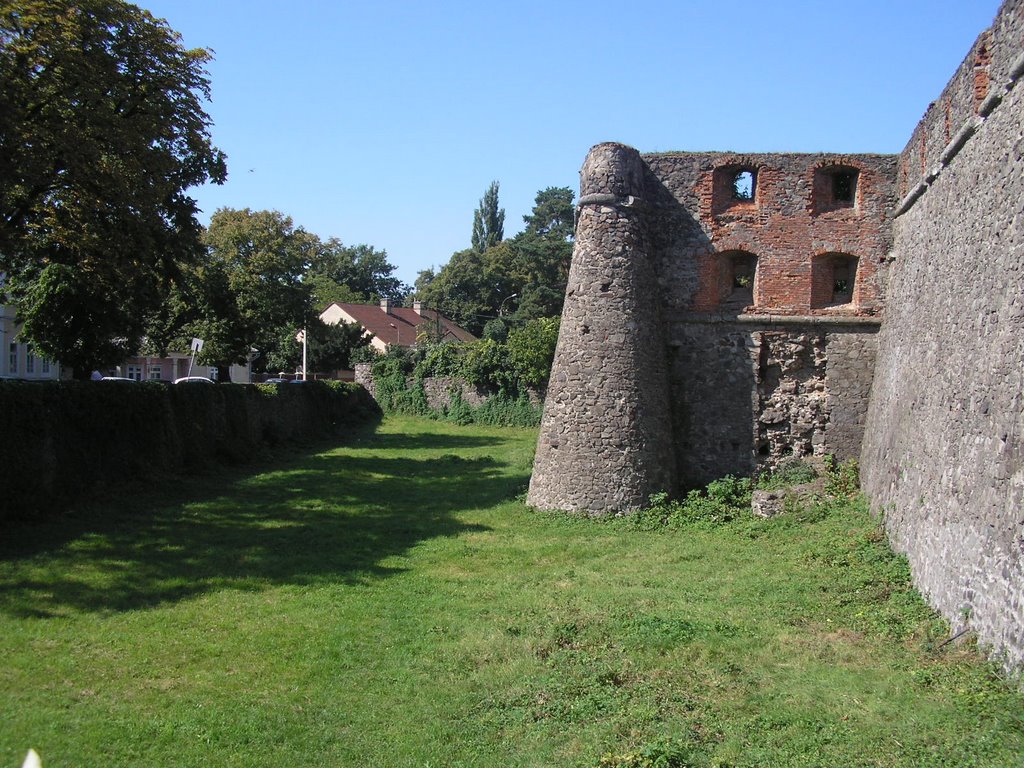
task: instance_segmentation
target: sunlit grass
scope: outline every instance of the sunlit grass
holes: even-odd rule
[[[966,645],[939,646],[947,631],[908,586],[906,566],[887,552],[871,518],[854,503],[772,521],[745,520],[659,532],[530,511],[522,503],[536,436],[532,431],[455,426],[411,419],[389,419],[380,430],[254,476],[211,476],[73,512],[61,519],[4,532],[0,555],[0,763],[15,766],[33,745],[46,765],[317,766],[583,766],[644,764],[628,755],[683,755],[694,766],[1016,766],[1024,749],[1024,700]]]

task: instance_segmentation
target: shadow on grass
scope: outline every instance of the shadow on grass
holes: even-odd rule
[[[0,610],[19,617],[54,617],[77,611],[121,611],[145,608],[221,589],[260,590],[273,585],[312,585],[326,583],[366,583],[403,571],[382,562],[430,538],[455,536],[485,528],[460,522],[454,515],[462,510],[490,506],[512,496],[526,480],[525,473],[513,473],[491,456],[467,458],[443,451],[501,445],[501,438],[433,434],[375,435],[367,433],[354,437],[345,449],[294,458],[264,474],[206,476],[173,486],[153,488],[112,504],[88,506],[68,516],[8,527],[0,543]]]

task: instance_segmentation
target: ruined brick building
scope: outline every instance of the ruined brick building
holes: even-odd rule
[[[643,155],[619,143],[594,146],[582,167],[576,241],[559,339],[528,498],[534,507],[617,514],[641,506],[653,492],[696,487],[725,474],[750,474],[792,456],[861,457],[864,490],[885,519],[894,547],[908,554],[919,588],[956,625],[968,619],[982,641],[1005,653],[1010,666],[1024,662],[1024,97],[1024,0],[1007,0],[899,155],[668,153]]]

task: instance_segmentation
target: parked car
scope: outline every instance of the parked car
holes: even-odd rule
[[[101,381],[111,381],[130,382],[137,383],[135,379],[126,377],[104,376],[98,380]]]
[[[286,383],[289,381],[283,378],[277,377],[273,377],[275,378],[270,378],[266,379],[263,383],[268,384],[275,384]]]
[[[215,382],[211,379],[207,377],[195,376],[186,376],[174,380],[174,384],[193,383],[201,383],[214,384]]]

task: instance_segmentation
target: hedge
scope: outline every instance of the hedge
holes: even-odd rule
[[[297,443],[341,433],[347,428],[380,418],[380,408],[361,386],[339,382],[311,382],[279,385],[203,384],[169,385],[157,383],[104,382],[34,382],[0,381],[0,516],[33,514],[101,493],[106,486],[176,474],[215,464],[241,463],[278,444]]]

